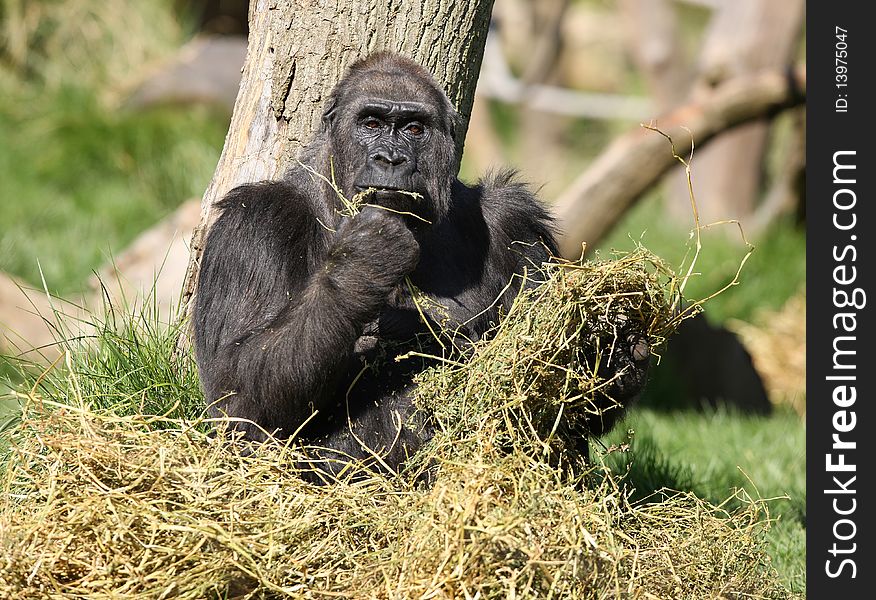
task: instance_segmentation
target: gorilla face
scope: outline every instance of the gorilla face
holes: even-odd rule
[[[411,212],[432,223],[443,217],[449,209],[451,188],[454,180],[456,151],[454,138],[457,116],[450,102],[428,73],[414,63],[389,55],[379,54],[354,66],[349,74],[333,91],[323,118],[332,161],[331,172],[335,174],[343,192],[349,198],[365,190],[376,190],[364,200],[393,209]]]
[[[359,111],[353,137],[362,148],[365,159],[354,180],[354,186],[358,192],[373,187],[378,197],[392,192],[405,191],[427,196],[428,192],[424,178],[418,168],[418,159],[428,147],[434,120],[428,105],[413,101],[396,101],[379,98],[368,98]]]

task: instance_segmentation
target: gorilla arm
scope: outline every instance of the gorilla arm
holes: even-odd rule
[[[212,228],[202,262],[195,313],[196,342],[202,381],[214,414],[219,412],[256,422],[266,431],[280,430],[278,436],[288,436],[312,414],[332,401],[352,357],[354,344],[365,323],[376,316],[393,287],[418,264],[419,246],[402,219],[385,211],[367,207],[360,215],[342,220],[334,234],[319,223],[335,220],[316,207],[289,183],[265,183],[236,189],[222,202],[223,214]],[[246,432],[250,439],[264,439],[260,428],[243,422],[236,427]]]

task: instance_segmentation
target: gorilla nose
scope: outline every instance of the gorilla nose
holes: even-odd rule
[[[371,155],[371,160],[384,168],[396,167],[405,163],[409,159],[404,154],[393,152],[377,151]]]

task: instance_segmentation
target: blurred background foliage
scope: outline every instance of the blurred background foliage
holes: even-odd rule
[[[182,201],[202,193],[211,176],[224,138],[227,116],[224,110],[213,106],[163,107],[136,111],[120,108],[125,89],[147,68],[174,53],[194,33],[195,20],[169,0],[152,0],[145,2],[50,1],[2,0],[0,7],[0,168],[4,174],[0,197],[0,270],[39,286],[41,268],[50,291],[63,294],[81,290],[91,272],[107,262],[112,253],[121,251],[135,236],[173,210]]]
[[[21,282],[65,296],[87,289],[89,276],[122,252],[138,235],[205,190],[221,151],[231,109],[228,100],[204,98],[134,103],[130,100],[196,36],[245,34],[246,2],[195,0],[0,0],[0,274]],[[762,220],[756,214],[787,176],[789,157],[800,149],[802,110],[780,115],[770,126],[756,172],[730,174],[756,181],[756,196],[747,214],[735,214],[731,203],[722,218],[742,218],[756,250],[742,272],[741,283],[708,303],[706,315],[711,324],[743,333],[775,407],[769,416],[744,415],[732,406],[677,406],[679,372],[657,368],[643,405],[604,445],[631,443],[631,453],[610,453],[608,463],[625,470],[642,497],[664,485],[692,491],[719,502],[737,485],[763,497],[790,496],[774,503],[773,556],[783,577],[797,590],[803,590],[805,517],[804,380],[805,335],[801,305],[805,307],[805,218],[801,194]],[[528,84],[554,86],[587,94],[644,103],[654,111],[664,103],[636,57],[638,34],[627,12],[637,4],[631,0],[495,0],[496,40],[511,77]],[[470,182],[489,167],[511,164],[550,201],[558,196],[616,136],[639,125],[630,115],[572,116],[535,111],[526,105],[483,96],[477,100],[460,175]],[[671,183],[672,175],[637,204],[599,244],[599,249],[627,249],[640,242],[676,265],[689,253],[693,220],[684,189]],[[713,75],[696,70],[708,59],[707,47],[722,0],[659,2],[671,8],[673,53],[691,71],[685,84],[695,91],[694,79]],[[703,251],[688,295],[705,297],[731,280],[746,252],[735,225],[722,225],[703,232]],[[692,175],[695,193],[717,178],[706,164],[700,171],[695,156]],[[802,31],[790,61],[802,62]],[[772,385],[765,373],[782,372],[784,383]],[[792,315],[779,316],[789,301]]]

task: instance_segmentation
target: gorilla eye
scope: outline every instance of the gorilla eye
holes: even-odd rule
[[[374,130],[379,128],[381,126],[380,121],[374,118],[370,118],[365,120],[363,124],[366,128]]]
[[[404,130],[414,136],[421,136],[424,132],[424,128],[421,124],[417,123],[410,123]]]

